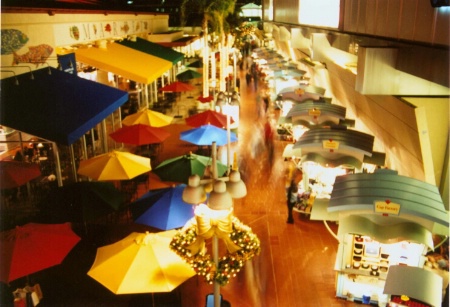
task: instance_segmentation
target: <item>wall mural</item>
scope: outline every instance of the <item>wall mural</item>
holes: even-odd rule
[[[90,42],[101,39],[116,38],[134,34],[147,33],[149,30],[149,21],[126,21],[116,21],[103,23],[99,22],[68,24],[59,24],[54,26],[56,45],[61,46]]]
[[[28,46],[28,51],[24,53],[20,54],[16,53],[21,49],[24,48],[29,40],[29,38],[26,34],[21,31],[17,29],[1,29],[1,55],[13,55],[11,65],[18,65],[22,63],[30,63],[35,64],[38,66],[43,63],[45,63],[52,53],[54,49],[50,45],[46,44],[41,44],[33,46]]]
[[[46,44],[39,44],[41,45],[34,46],[30,46],[28,47],[29,51],[24,54],[20,55],[14,52],[13,65],[17,65],[21,63],[35,63],[37,67],[41,64],[45,63],[52,53],[54,48]]]
[[[16,29],[2,29],[1,32],[1,55],[5,55],[14,53],[15,52],[21,48],[27,43],[29,39],[26,34]]]

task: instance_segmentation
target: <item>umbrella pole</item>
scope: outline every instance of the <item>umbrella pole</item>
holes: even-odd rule
[[[216,269],[217,268],[219,267],[218,252],[219,252],[218,247],[218,238],[215,234],[212,239],[212,244],[213,258]],[[220,307],[221,304],[220,299],[220,284],[216,281],[215,280],[213,289],[214,293],[214,307]]]
[[[69,147],[71,160],[73,176],[74,182],[76,182],[78,181],[77,174],[77,170],[76,166],[75,157],[73,146],[74,145],[70,145]]]
[[[92,151],[92,155],[94,158],[96,150],[95,145],[95,131],[92,127],[91,131],[91,135]]]
[[[58,186],[59,187],[63,186],[62,177],[61,166],[58,149],[57,145],[54,141],[52,144],[53,152],[55,163],[56,164],[55,167],[56,175]]]

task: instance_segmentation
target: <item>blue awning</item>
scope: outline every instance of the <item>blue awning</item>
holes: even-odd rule
[[[1,80],[0,107],[0,124],[50,141],[65,145],[71,145],[128,100],[128,93],[102,84],[91,81],[51,68],[48,67],[33,71],[34,79],[30,78],[30,73],[19,75]]]

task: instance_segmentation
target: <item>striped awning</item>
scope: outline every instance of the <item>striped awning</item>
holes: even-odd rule
[[[90,65],[102,70],[110,72],[139,83],[147,84],[151,83],[172,67],[172,62],[149,54],[126,47],[118,43],[108,43],[105,48],[92,47],[88,48],[80,48],[75,51],[77,61]]]

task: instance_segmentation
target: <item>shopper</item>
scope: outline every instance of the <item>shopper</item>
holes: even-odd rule
[[[293,209],[298,199],[298,185],[302,178],[302,172],[298,169],[296,167],[292,174],[290,182],[287,188],[287,198],[288,216],[287,223],[292,224],[294,223],[293,214]]]

